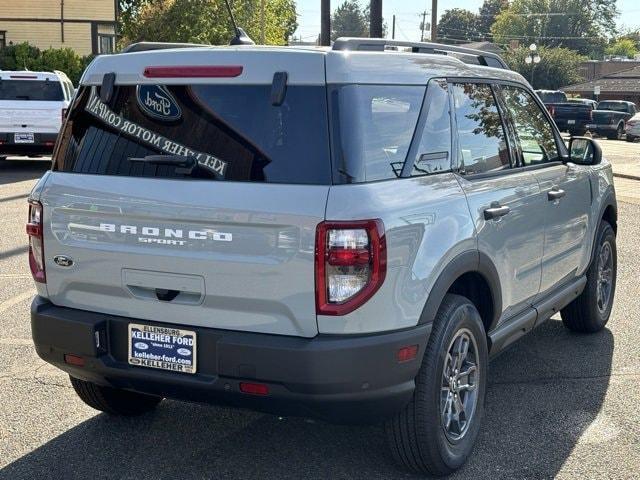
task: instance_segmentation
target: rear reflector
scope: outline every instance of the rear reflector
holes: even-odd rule
[[[396,358],[399,363],[406,362],[415,359],[417,355],[418,351],[418,345],[413,345],[409,346],[403,347],[397,351]]]
[[[250,383],[241,382],[239,386],[241,392],[249,394],[258,395],[268,395],[269,391],[269,387],[266,384]]]
[[[149,66],[144,69],[144,76],[148,78],[218,78],[238,77],[243,71],[243,66],[233,66]]]
[[[76,366],[83,367],[85,364],[85,360],[83,357],[71,354],[66,354],[65,353],[64,358],[65,363]]]

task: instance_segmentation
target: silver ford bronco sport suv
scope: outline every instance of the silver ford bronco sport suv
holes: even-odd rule
[[[566,146],[546,110],[527,82],[495,55],[436,44],[413,44],[376,39],[339,39],[331,49],[135,45],[122,54],[99,56],[85,72],[54,152],[52,168],[38,183],[29,197],[29,261],[38,292],[31,309],[33,340],[40,357],[68,373],[77,394],[86,404],[110,414],[133,415],[152,410],[165,398],[214,403],[341,422],[385,422],[390,450],[398,462],[415,471],[442,475],[459,468],[470,454],[483,416],[490,358],[558,312],[569,330],[594,333],[605,327],[612,308],[616,278],[616,203],[611,169],[594,141],[574,136]]]

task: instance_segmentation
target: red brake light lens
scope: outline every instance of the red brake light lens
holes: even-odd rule
[[[268,395],[269,391],[268,385],[256,383],[241,382],[239,385],[240,391],[247,394],[259,395],[264,396]]]
[[[43,210],[40,202],[34,201],[29,201],[29,207],[28,222],[26,227],[26,231],[29,237],[29,249],[28,254],[30,270],[35,281],[41,283],[46,283],[46,277],[44,259],[44,244],[43,239],[42,216]]]
[[[243,71],[243,66],[234,65],[228,66],[149,66],[144,69],[144,76],[148,78],[227,78],[239,76]]]
[[[344,315],[353,311],[366,302],[382,286],[386,273],[386,244],[383,221],[378,220],[322,222],[318,225],[316,235],[316,312],[322,315]]]

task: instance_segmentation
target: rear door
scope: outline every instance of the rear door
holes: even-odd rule
[[[100,87],[86,86],[79,90],[54,159],[54,169],[41,195],[47,228],[45,234],[47,289],[51,301],[57,305],[178,324],[309,337],[317,334],[314,290],[314,246],[316,225],[323,220],[331,173],[327,132],[326,94],[322,74],[317,85],[297,85],[292,74],[282,103],[272,101],[272,71],[264,73],[264,84],[244,83],[241,77],[213,84],[143,82],[116,86],[110,102],[100,99]],[[59,266],[54,260],[58,254],[72,258],[73,266]],[[186,159],[184,165],[166,164],[177,158]]]
[[[0,80],[0,132],[10,133],[57,133],[60,129],[62,117],[62,109],[66,107],[67,103],[62,85],[58,80],[48,80],[40,79],[35,75],[12,75],[7,79]],[[12,138],[6,141],[13,142]]]
[[[543,199],[542,211],[544,216],[545,231],[544,252],[542,264],[541,296],[554,287],[573,278],[582,267],[588,254],[588,242],[586,238],[591,200],[591,187],[588,173],[589,167],[562,163],[560,153],[563,148],[542,108],[528,91],[521,87],[505,85],[500,88],[506,107],[510,114],[519,140],[518,145],[521,164],[526,168],[530,168],[539,183]]]
[[[538,292],[540,283],[544,223],[542,211],[544,204],[541,199],[538,183],[532,173],[516,167],[513,149],[503,124],[491,86],[483,83],[455,83],[450,86],[457,129],[457,153],[460,172],[460,183],[466,195],[471,214],[474,219],[479,249],[494,265],[500,278],[503,310],[502,321],[529,307]]]

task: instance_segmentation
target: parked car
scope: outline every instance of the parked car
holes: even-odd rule
[[[592,132],[610,139],[616,139],[621,140],[625,132],[625,123],[638,112],[633,102],[612,100],[604,100],[598,103],[597,109],[593,111],[593,122],[586,127]]]
[[[97,57],[85,73],[49,170],[29,195],[29,262],[38,293],[31,307],[32,334],[38,356],[68,373],[77,395],[91,407],[119,416],[152,411],[165,398],[225,404],[280,414],[309,416],[339,422],[386,422],[386,434],[394,459],[411,470],[446,475],[461,466],[471,453],[485,408],[490,358],[557,313],[569,330],[599,332],[609,319],[615,291],[617,209],[611,168],[594,140],[573,137],[567,147],[547,111],[521,75],[509,70],[499,56],[457,47],[376,39],[338,39],[331,49],[244,47],[147,50]],[[388,44],[408,47],[407,51],[383,52]]]
[[[586,133],[588,124],[592,123],[592,116],[593,106],[586,102],[567,99],[565,93],[561,91],[537,90],[536,92],[541,99],[560,130],[569,132],[573,136],[580,136]]]
[[[0,71],[0,159],[10,155],[35,155],[50,154],[53,150],[57,136],[74,91],[72,83],[63,72]]]
[[[627,120],[625,129],[626,139],[627,142],[633,142],[640,137],[640,113],[638,113],[631,118],[632,119]]]

